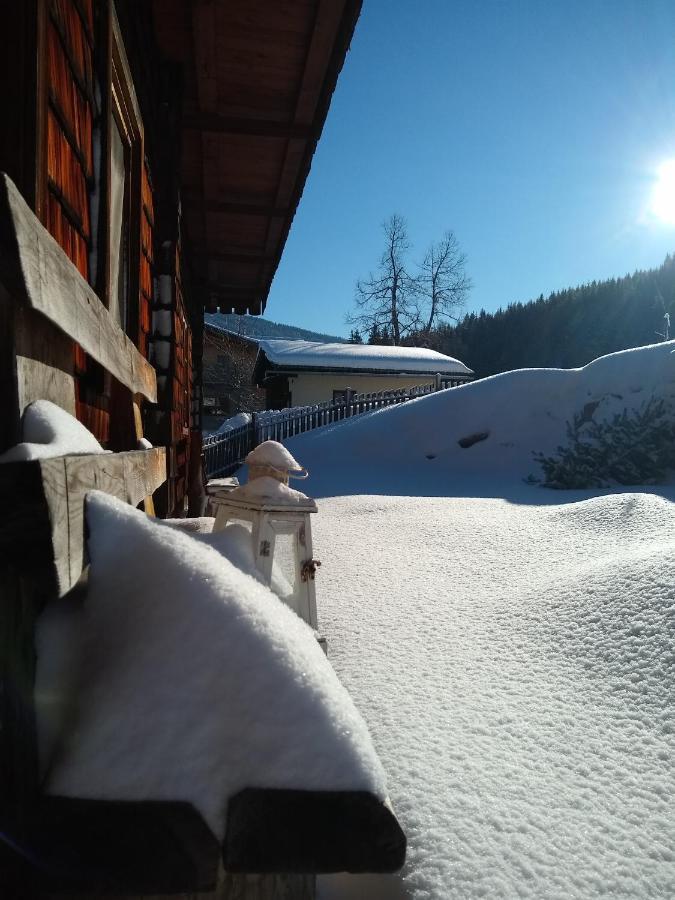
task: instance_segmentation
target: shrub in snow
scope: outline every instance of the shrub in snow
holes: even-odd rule
[[[593,419],[593,410],[575,414],[572,422],[567,421],[568,446],[558,446],[556,454],[549,456],[535,452],[533,456],[543,469],[544,477],[542,482],[544,486],[559,489],[604,488],[614,484],[629,485],[660,483],[675,466],[675,410],[663,400],[652,397],[646,404],[630,411],[626,409],[609,419],[597,421]],[[538,480],[531,476],[530,481]]]
[[[172,799],[192,802],[219,838],[224,835],[227,800],[245,787],[323,790],[365,790],[385,798],[384,776],[365,725],[307,625],[266,588],[231,564],[220,553],[179,529],[165,526],[105,494],[92,492],[86,501],[91,565],[88,590],[79,621],[83,645],[82,660],[77,679],[77,716],[47,774],[48,791],[67,796],[113,799]],[[39,624],[37,690],[39,696],[58,695],[63,648],[70,646],[69,629],[56,607],[48,607]],[[40,742],[54,739],[52,722],[39,723]]]
[[[106,452],[90,431],[76,419],[57,405],[47,400],[37,400],[25,408],[22,419],[22,432],[23,442],[11,448],[0,456],[0,462],[35,460],[73,454],[89,454]]]

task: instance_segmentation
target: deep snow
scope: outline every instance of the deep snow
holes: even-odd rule
[[[288,441],[289,450],[312,473],[306,489],[314,497],[350,494],[504,496],[505,490],[523,502],[541,502],[542,488],[520,491],[521,480],[540,471],[532,456],[533,450],[550,453],[566,440],[566,422],[586,407],[598,421],[624,409],[638,408],[655,395],[675,402],[675,341],[604,356],[580,369],[528,369],[509,372],[320,428]],[[487,437],[462,450],[458,440],[487,433]]]
[[[319,647],[314,632],[270,591],[230,563],[225,556],[177,528],[167,527],[103,493],[88,494],[87,511],[91,565],[87,597],[76,615],[65,617],[62,605],[48,606],[39,623],[36,698],[40,743],[49,792],[70,796],[115,799],[167,799],[192,801],[218,837],[223,837],[227,799],[245,787],[279,787],[327,790],[369,790],[383,799],[386,794],[383,772],[362,719]],[[66,724],[59,748],[58,721]],[[72,650],[78,638],[82,649],[79,659]]]
[[[552,506],[516,504],[497,499],[346,497],[320,501],[314,529],[315,546],[324,563],[317,586],[319,619],[330,644],[330,659],[367,722],[388,779],[391,799],[410,843],[402,882],[413,898],[541,897],[671,897],[675,895],[674,740],[673,717],[675,594],[675,504],[655,494],[624,493]]]
[[[353,875],[319,879],[321,900],[378,896],[438,900],[449,898],[675,897],[675,767],[675,691],[675,487],[560,492],[522,483],[535,469],[532,450],[551,451],[565,439],[565,422],[589,403],[596,418],[641,405],[653,395],[672,400],[675,390],[674,342],[605,357],[580,370],[531,370],[509,373],[312,432],[289,441],[294,456],[311,471],[307,494],[322,497],[314,524],[315,548],[324,563],[316,585],[319,619],[330,644],[332,662],[366,720],[387,774],[391,800],[409,839],[408,859],[402,876],[364,880]],[[487,432],[489,437],[463,450],[459,438]]]

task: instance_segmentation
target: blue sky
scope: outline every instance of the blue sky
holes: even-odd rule
[[[266,318],[336,334],[349,333],[344,319],[352,304],[355,281],[375,267],[383,246],[381,222],[395,211],[406,217],[414,248],[410,260],[420,259],[429,243],[451,227],[468,257],[468,271],[474,284],[466,309],[493,309],[569,286],[660,265],[667,252],[675,250],[675,224],[666,225],[648,211],[658,165],[675,157],[675,4],[669,0],[416,0],[366,0],[338,85],[304,193],[267,303]]]

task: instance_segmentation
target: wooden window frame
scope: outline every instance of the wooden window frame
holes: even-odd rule
[[[109,115],[105,128],[111,129],[111,116],[115,119],[119,131],[129,148],[130,171],[129,176],[128,255],[127,315],[125,331],[137,347],[140,340],[140,279],[141,247],[142,179],[144,160],[144,130],[139,106],[114,4],[110,5],[111,32],[110,53],[111,65]],[[110,190],[112,174],[112,141],[109,133],[106,140],[108,201],[107,206],[105,245],[106,254],[104,299],[107,306],[111,307],[110,282]]]

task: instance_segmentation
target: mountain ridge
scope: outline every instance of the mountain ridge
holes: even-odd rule
[[[347,343],[346,338],[313,331],[295,326],[278,323],[257,316],[240,316],[235,314],[207,313],[204,317],[205,323],[220,327],[234,333],[260,340],[271,339],[301,340],[334,343]]]

